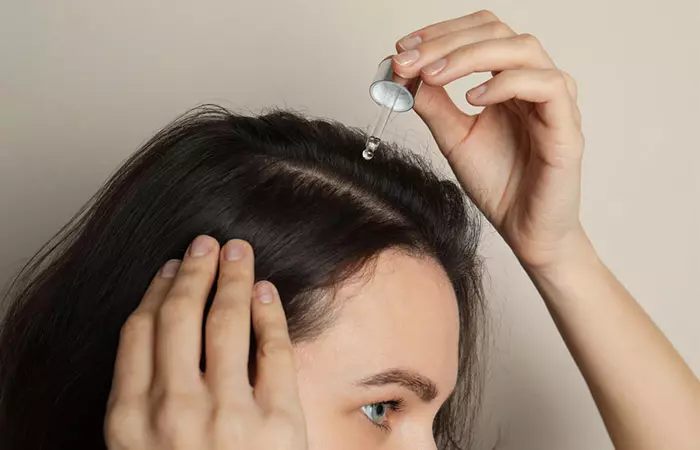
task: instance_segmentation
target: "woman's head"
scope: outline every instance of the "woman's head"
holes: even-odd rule
[[[216,107],[204,107],[184,116],[158,134],[124,164],[84,209],[25,267],[10,292],[13,301],[0,339],[0,437],[7,448],[91,448],[102,445],[102,424],[121,325],[138,304],[152,276],[167,259],[180,257],[197,234],[209,234],[223,243],[232,238],[246,239],[254,247],[256,280],[268,279],[278,287],[288,319],[290,332],[301,361],[299,384],[312,448],[424,448],[433,428],[440,449],[467,438],[475,384],[474,367],[481,304],[480,267],[476,251],[479,234],[478,214],[469,214],[464,194],[453,182],[439,179],[420,157],[384,143],[371,162],[361,157],[365,134],[334,122],[310,119],[280,110],[256,117],[239,116]]]

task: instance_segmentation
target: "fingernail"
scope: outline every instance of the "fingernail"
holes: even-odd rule
[[[224,253],[225,255],[225,259],[229,261],[239,260],[243,258],[245,252],[244,245],[240,240],[230,240],[226,245]]]
[[[206,236],[202,235],[197,237],[192,243],[189,252],[192,257],[200,257],[207,254],[211,250],[213,246],[210,238]]]
[[[419,36],[411,36],[403,38],[399,42],[399,46],[404,50],[409,50],[413,49],[419,45],[422,41],[421,37]]]
[[[167,262],[161,269],[161,278],[173,278],[178,271],[181,261],[177,259],[172,259]]]
[[[434,75],[441,71],[446,65],[446,61],[444,58],[436,61],[424,67],[423,67],[422,71],[425,73],[429,75]]]
[[[260,302],[265,303],[271,303],[274,298],[274,289],[270,283],[259,283],[256,287],[256,297]]]
[[[402,52],[397,55],[393,56],[395,62],[400,65],[407,65],[412,63],[416,61],[420,56],[418,51],[416,49]]]
[[[486,90],[486,84],[482,84],[482,85],[476,87],[472,89],[468,92],[469,97],[475,99],[480,97]]]

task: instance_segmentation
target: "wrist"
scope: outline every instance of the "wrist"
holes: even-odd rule
[[[534,283],[551,313],[555,316],[559,316],[564,310],[577,315],[581,313],[581,308],[598,308],[593,304],[609,296],[600,294],[604,290],[607,268],[599,258],[586,234],[581,230],[576,235],[572,235],[570,241],[562,242],[560,255],[550,263],[536,266],[523,264],[524,269]]]
[[[592,244],[587,235],[580,225],[576,230],[572,231],[560,244],[556,257],[542,264],[532,264],[520,259],[521,263],[526,271],[532,276],[554,283],[567,279],[591,268],[602,264]]]

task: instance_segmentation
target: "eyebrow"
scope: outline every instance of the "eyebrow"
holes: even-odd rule
[[[357,382],[356,384],[363,387],[382,386],[390,384],[397,384],[415,393],[422,401],[427,403],[435,399],[438,395],[438,389],[435,383],[428,378],[416,372],[403,369],[390,369],[367,377]]]

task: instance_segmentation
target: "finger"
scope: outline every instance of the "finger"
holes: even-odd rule
[[[573,101],[569,94],[565,78],[561,71],[555,69],[541,70],[522,69],[520,70],[508,70],[503,72],[467,93],[467,98],[470,103],[476,106],[487,106],[513,99],[517,99],[537,104],[537,110],[543,122],[550,128],[570,131],[576,128],[576,124]]]
[[[199,365],[201,354],[201,338],[204,307],[218,266],[218,243],[214,238],[207,236],[199,236],[190,245],[171,288],[157,314],[156,330],[155,381],[159,388],[186,389],[199,379],[200,374]]]
[[[393,56],[394,71],[401,76],[411,77],[418,76],[419,70],[424,66],[443,57],[464,46],[487,40],[516,36],[515,32],[507,25],[500,21],[496,21],[473,27],[455,31],[416,45],[410,49]],[[414,41],[407,45],[413,45]]]
[[[250,343],[251,302],[254,279],[254,251],[246,241],[236,239],[228,242],[223,248],[221,254],[219,274],[216,293],[206,321],[206,378],[212,390],[220,401],[227,401],[249,397],[251,391],[248,376],[248,367]]]
[[[457,107],[444,88],[440,86],[432,86],[424,84],[420,88],[415,98],[414,110],[426,124],[434,137],[439,148],[448,159],[452,149],[465,139],[475,120],[474,116],[466,114],[458,107]]]
[[[404,65],[398,75],[408,78],[420,75],[424,82],[428,84],[442,86],[459,78],[478,72],[496,72],[512,69],[529,68],[542,69],[555,67],[553,62],[536,38],[531,35],[526,34],[503,38],[487,40],[463,46],[446,55],[435,60],[420,57],[420,63]]]
[[[575,79],[568,73],[562,70],[562,74],[565,78],[567,85],[567,89],[574,102],[578,101],[578,87]]]
[[[276,289],[273,284],[263,281],[256,285],[252,306],[252,313],[253,325],[257,344],[256,367],[256,377],[254,389],[255,397],[263,409],[292,411],[297,407],[298,399],[294,350],[289,336],[285,314]]]
[[[582,128],[582,116],[578,104],[578,86],[576,81],[570,74],[565,71],[561,71],[561,72],[565,79],[568,93],[572,99],[573,114],[578,128]]]
[[[180,265],[181,261],[176,259],[169,261],[161,268],[153,279],[145,293],[139,305],[129,317],[121,329],[114,370],[110,399],[144,395],[148,390],[153,377],[153,363],[155,316],[156,312],[169,290]]]
[[[396,44],[396,50],[400,52],[407,49],[415,47],[416,40],[410,40],[411,37],[420,37],[419,41],[426,42],[453,32],[479,26],[486,23],[499,21],[498,17],[490,11],[483,10],[471,14],[430,25],[415,31],[400,39]],[[403,45],[407,43],[408,41],[408,45]]]

